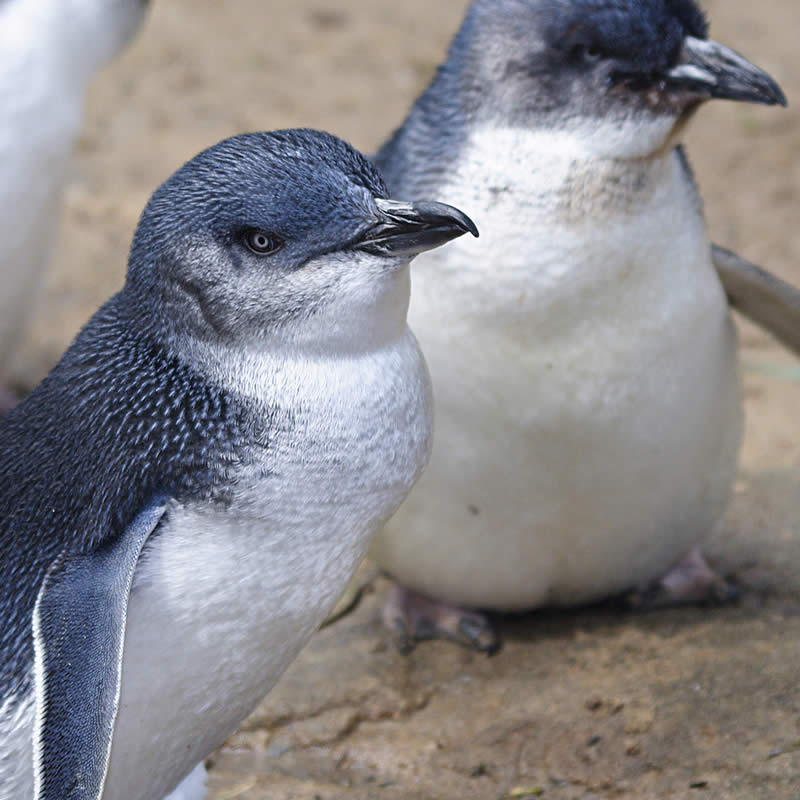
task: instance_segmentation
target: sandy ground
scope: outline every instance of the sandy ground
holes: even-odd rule
[[[800,364],[760,332],[742,326],[748,425],[740,477],[725,524],[708,545],[712,560],[744,589],[740,603],[723,609],[686,609],[635,616],[610,608],[535,614],[501,622],[506,647],[490,660],[442,643],[427,644],[404,658],[389,645],[376,620],[386,583],[372,581],[358,609],[318,635],[251,720],[211,761],[213,800],[453,799],[520,797],[585,798],[800,798],[800,511],[797,500],[800,480]],[[140,210],[154,187],[194,152],[234,132],[299,125],[327,128],[369,152],[400,120],[438,61],[463,12],[465,0],[293,0],[158,0],[138,41],[93,87],[46,295],[17,362],[16,380],[28,387],[44,374],[88,316],[123,280],[127,247]],[[713,34],[773,73],[796,104],[785,111],[722,103],[703,109],[688,140],[714,238],[800,285],[800,227],[797,214],[800,183],[800,13],[795,0],[708,0]]]

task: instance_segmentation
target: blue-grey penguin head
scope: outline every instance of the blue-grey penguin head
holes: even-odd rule
[[[455,208],[432,202],[407,203],[388,199],[384,181],[372,163],[346,143],[330,135],[309,129],[239,135],[209,148],[184,165],[156,191],[145,208],[134,238],[123,299],[140,325],[173,338],[187,336],[237,345],[267,340],[298,344],[366,341],[393,326],[404,326],[408,300],[408,262],[418,253],[475,229],[471,221]]]
[[[663,145],[676,123],[704,100],[715,97],[769,104],[786,103],[781,90],[770,77],[735,52],[707,38],[707,21],[694,0],[477,0],[471,6],[438,82],[461,99],[461,112],[467,119],[559,129],[597,131],[596,145],[610,156],[643,156]]]

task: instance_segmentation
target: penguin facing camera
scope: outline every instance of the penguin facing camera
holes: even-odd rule
[[[497,646],[496,635],[480,609],[511,610],[586,603],[633,590],[641,606],[729,597],[732,590],[705,563],[698,547],[723,514],[734,478],[742,432],[742,407],[736,337],[728,303],[732,303],[800,351],[800,292],[728,253],[711,248],[695,183],[679,139],[695,111],[712,98],[783,106],[785,98],[776,81],[736,52],[708,38],[707,20],[692,0],[475,0],[432,82],[375,159],[393,193],[435,196],[465,209],[480,223],[483,236],[475,246],[456,245],[415,262],[411,320],[430,365],[436,403],[437,433],[430,466],[401,509],[374,542],[370,554],[397,582],[383,616],[406,645],[439,634],[488,651]]]

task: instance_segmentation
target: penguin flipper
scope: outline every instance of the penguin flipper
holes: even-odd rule
[[[730,305],[767,331],[796,354],[800,355],[800,290],[726,249],[712,245],[712,259],[729,300]]]
[[[100,800],[109,762],[113,729],[118,708],[125,621],[135,568],[145,543],[165,512],[166,500],[159,497],[142,510],[120,536],[102,541],[90,551],[58,558],[50,568],[38,596],[34,612],[34,632],[36,715],[34,734],[35,800]]]

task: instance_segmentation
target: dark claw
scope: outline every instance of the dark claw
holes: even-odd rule
[[[403,655],[408,655],[415,649],[416,645],[415,639],[410,633],[406,625],[403,620],[398,618],[394,620],[392,627],[392,636],[394,643],[398,650]]]
[[[434,621],[427,617],[422,616],[417,621],[414,630],[414,639],[417,641],[423,641],[437,638],[439,631]]]
[[[463,637],[457,640],[462,644],[491,656],[495,654],[500,650],[501,644],[499,637],[491,625],[485,620],[481,620],[474,617],[462,617],[458,624],[458,631]]]
[[[704,600],[704,604],[713,606],[726,605],[738,602],[742,597],[743,591],[739,586],[720,577],[710,589],[708,597]]]

